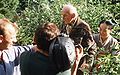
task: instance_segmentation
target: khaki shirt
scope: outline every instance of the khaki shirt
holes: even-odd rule
[[[119,50],[119,45],[117,40],[110,35],[108,38],[108,40],[107,38],[105,42],[103,42],[101,41],[100,36],[99,34],[94,34],[93,37],[96,43],[99,48],[103,48],[105,53],[113,53],[113,55],[116,51],[114,50]]]

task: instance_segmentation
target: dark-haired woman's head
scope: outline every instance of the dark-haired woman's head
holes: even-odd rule
[[[40,26],[38,26],[38,28],[36,30],[34,38],[34,41],[39,49],[46,50],[50,49],[49,48],[49,46],[52,40],[60,34],[60,32],[57,26],[53,23],[46,23],[44,25]]]
[[[105,23],[106,25],[111,27],[112,30],[116,24],[117,26],[117,23],[112,19],[110,20],[102,20],[99,24],[99,28],[100,26],[100,24]]]
[[[110,34],[111,33],[113,28],[114,28],[115,22],[114,24],[111,20],[105,21],[107,20],[102,20],[99,24],[99,28],[100,36],[103,38],[107,38]]]

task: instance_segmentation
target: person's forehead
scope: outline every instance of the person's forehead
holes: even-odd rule
[[[16,32],[15,31],[15,30],[14,26],[8,23],[9,24],[7,24],[5,29],[7,30],[5,31],[8,31],[12,33]]]
[[[108,27],[105,23],[101,23],[103,24],[100,24],[100,28],[103,29],[109,28]]]
[[[69,10],[65,8],[66,9],[63,9],[61,13],[62,15],[70,13],[69,12]]]
[[[73,11],[74,7],[70,5],[65,5],[62,9],[62,13],[69,13]]]

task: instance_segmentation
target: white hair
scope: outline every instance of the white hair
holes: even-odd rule
[[[62,11],[63,12],[67,13],[68,11],[71,15],[72,14],[74,13],[76,17],[78,16],[77,9],[71,4],[67,4],[63,6]]]

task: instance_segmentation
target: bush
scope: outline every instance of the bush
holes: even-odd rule
[[[64,4],[70,3],[74,5],[77,9],[81,19],[82,19],[89,23],[93,31],[93,33],[97,33],[98,32],[97,28],[100,21],[104,19],[115,19],[116,21],[119,25],[116,25],[112,34],[114,37],[120,39],[120,2],[117,0],[0,0],[0,18],[6,17],[13,21],[17,22],[20,28],[17,38],[18,38],[18,44],[21,45],[32,44],[32,40],[34,33],[35,30],[38,25],[41,25],[46,22],[53,22],[60,26],[62,25],[61,13],[60,12]],[[120,74],[119,69],[120,71],[120,56],[113,56],[109,54],[100,58],[98,62],[96,63],[104,62],[101,66],[100,72],[96,73],[98,71],[94,70],[94,75],[105,75],[103,74],[115,75]]]
[[[0,10],[1,18],[4,17],[11,19],[12,21],[16,21],[18,24],[20,28],[18,35],[18,44],[23,45],[27,44],[31,44],[32,43],[32,39],[35,30],[38,25],[41,25],[46,22],[53,22],[60,26],[62,25],[61,13],[60,12],[64,4],[66,4],[70,3],[74,5],[78,10],[78,12],[80,16],[80,18],[84,20],[89,23],[92,29],[93,33],[97,33],[98,32],[97,28],[100,21],[104,19],[115,19],[120,25],[120,19],[119,15],[120,11],[120,3],[116,1],[110,0],[105,0],[107,1],[101,0],[102,1],[92,0],[57,0],[22,0],[11,0],[5,1],[7,0],[1,0],[0,3]],[[114,29],[115,31],[111,34],[116,38],[120,38],[120,33],[119,35],[120,29],[119,25],[118,24]]]
[[[98,32],[97,28],[100,21],[104,19],[110,19],[112,18],[116,20],[117,21],[120,19],[116,19],[116,17],[119,13],[116,12],[120,12],[120,7],[119,9],[120,3],[114,4],[112,4],[112,0],[111,1],[109,0],[106,1],[102,0],[104,1],[100,1],[88,0],[90,1],[84,0],[70,0],[72,1],[68,0],[64,1],[65,0],[42,0],[44,1],[38,0],[24,0],[26,4],[25,10],[22,10],[21,15],[19,15],[19,19],[15,20],[19,23],[20,29],[20,31],[18,39],[18,43],[23,44],[27,44],[31,43],[33,34],[35,30],[35,29],[39,24],[41,25],[46,22],[53,22],[57,24],[59,26],[63,25],[62,24],[61,14],[60,12],[62,8],[63,5],[69,3],[73,4],[78,10],[78,12],[81,18],[88,22],[90,25],[93,31],[93,33],[97,33]],[[116,31],[113,32],[114,35],[113,36],[117,38],[119,38],[120,36],[118,34],[117,30],[118,30],[120,30],[120,27],[118,26],[117,25],[115,29]],[[113,12],[113,8],[115,8],[114,10]]]
[[[0,0],[0,14],[4,15],[4,17],[8,18],[12,20],[13,20],[16,14],[16,10],[18,6],[19,2],[19,0]]]

